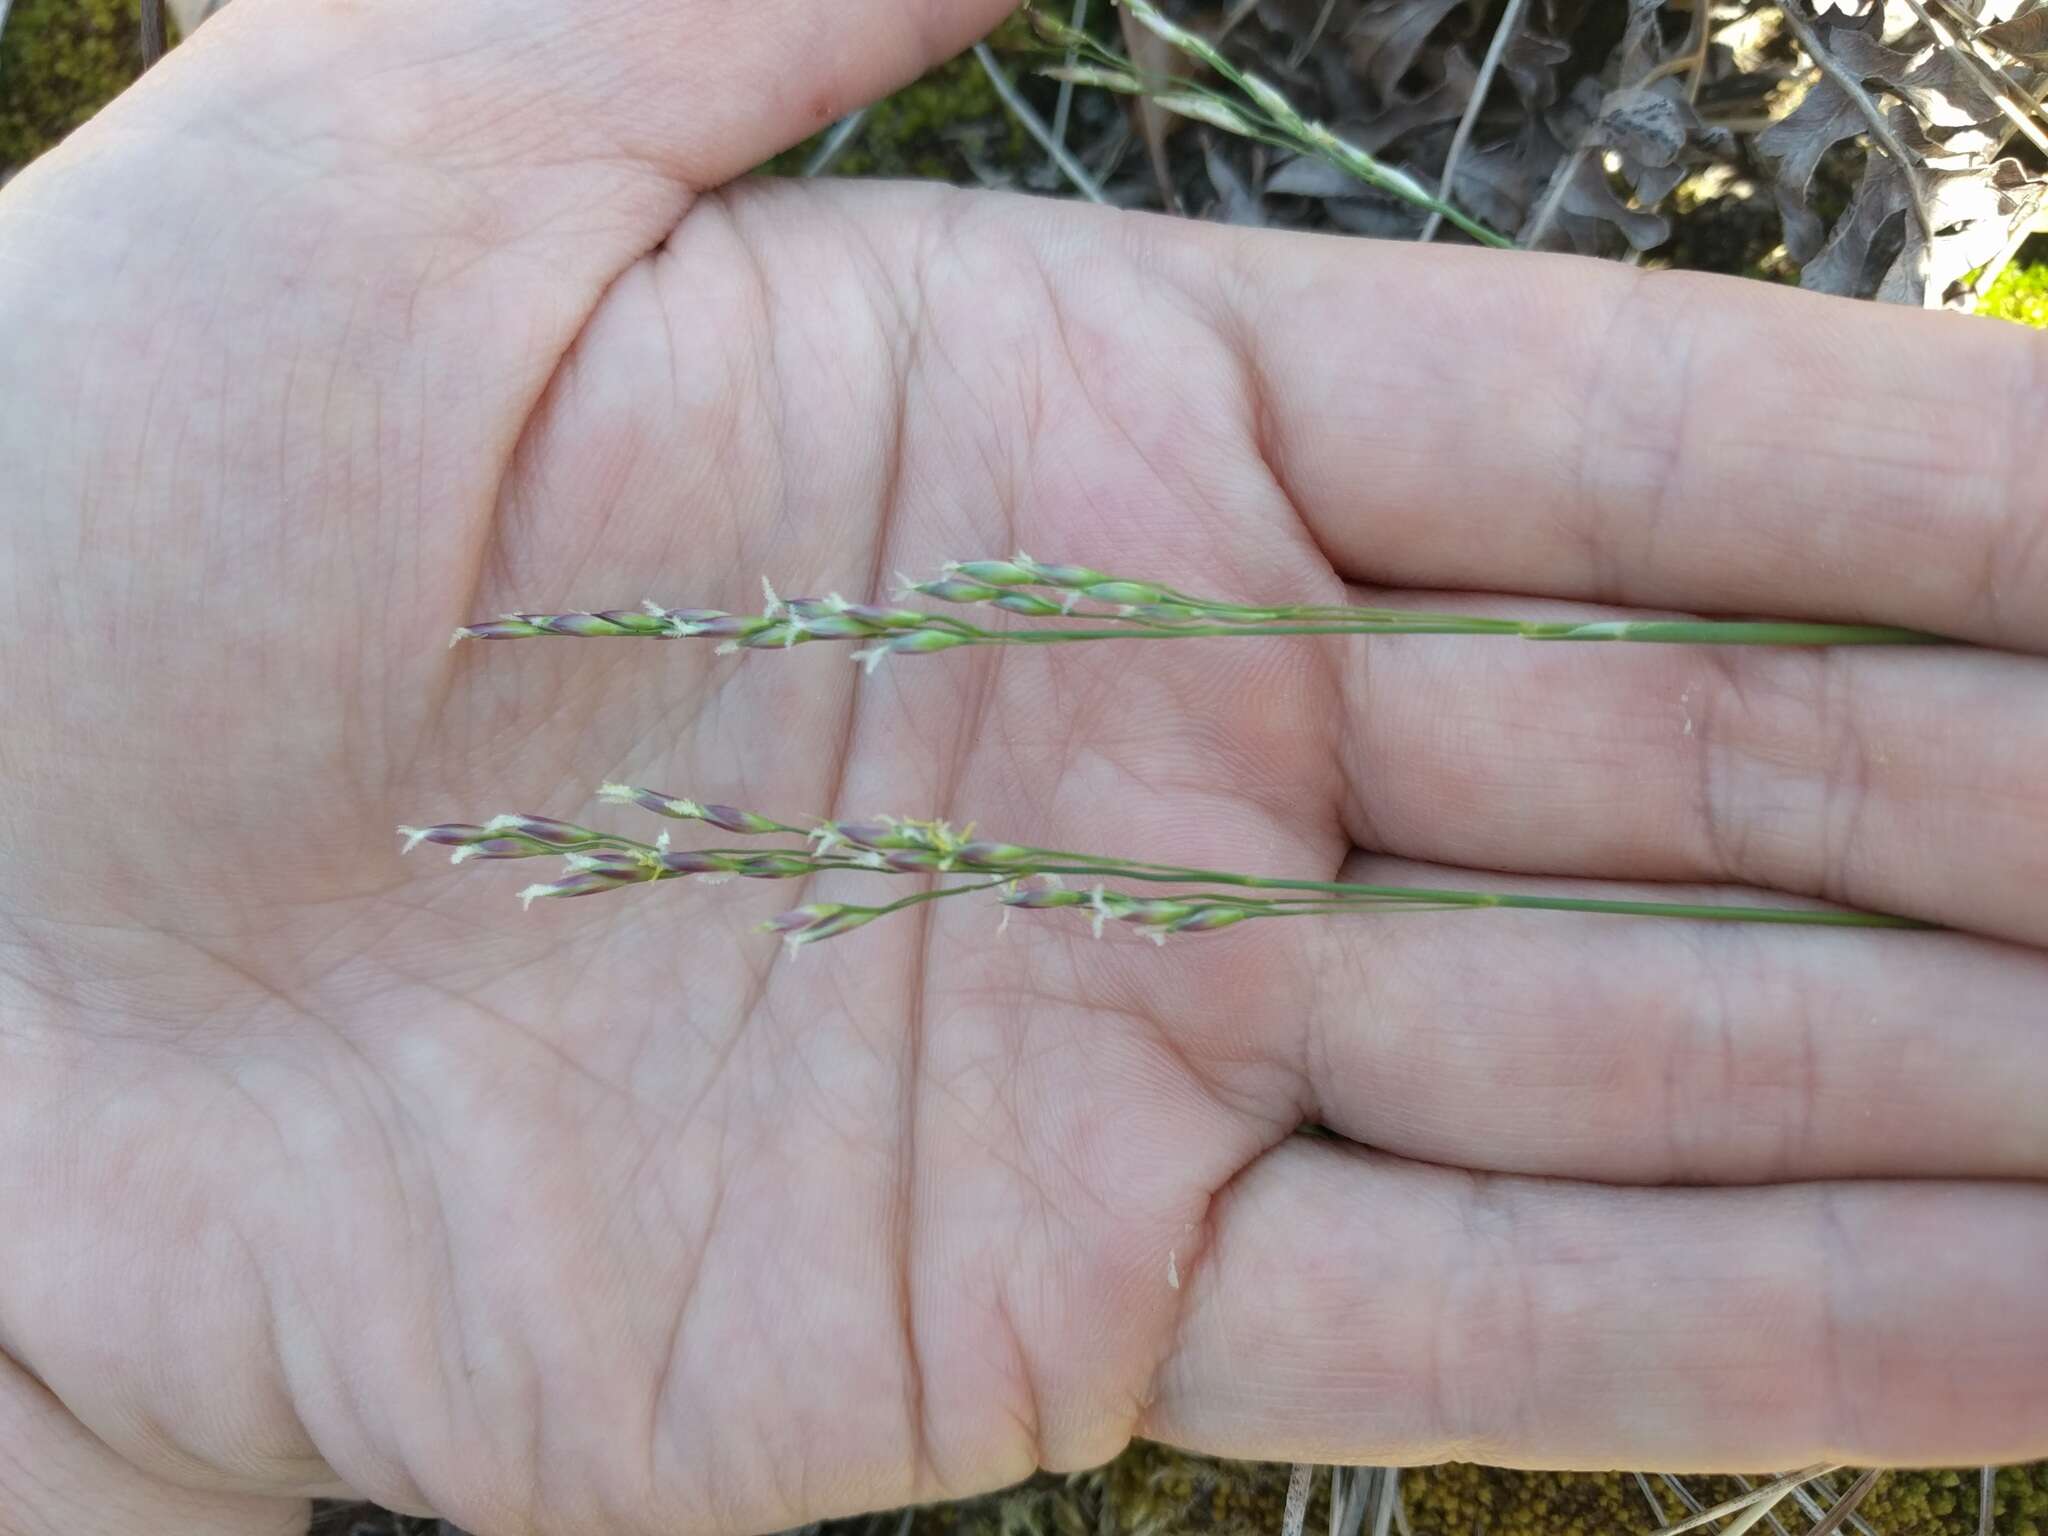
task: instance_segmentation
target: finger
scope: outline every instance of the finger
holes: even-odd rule
[[[1269,925],[1242,942],[1263,945],[1273,973],[1313,977],[1299,1001],[1301,1019],[1267,1019],[1268,1053],[1293,1063],[1312,1115],[1352,1139],[1426,1162],[1620,1183],[1755,1183],[1850,1177],[2048,1177],[2048,955],[1959,934],[1795,928],[1549,912],[1385,914]],[[1640,887],[1503,877],[1361,857],[1343,878],[1396,884],[1726,904],[1758,899],[1742,890]],[[1203,1028],[1205,1002],[1183,998],[1183,1020]]]
[[[1470,1175],[1299,1138],[1265,1156],[1215,1199],[1209,1248],[1190,1276],[1179,1346],[1162,1371],[1140,1434],[1231,1457],[1408,1464],[1454,1458],[1508,1466],[1657,1466],[1677,1470],[1836,1463],[1938,1465],[2030,1460],[2048,1453],[2048,1330],[2040,1325],[2037,1278],[2048,1259],[2048,1189],[2024,1185],[1810,1185],[1777,1189],[1640,1191]]]
[[[1359,640],[1344,651],[1348,722],[1342,749],[1357,841],[1378,850],[1451,864],[1607,878],[1736,882],[1893,912],[2030,943],[2048,942],[2048,778],[2048,665],[2035,658],[1973,650],[1586,647],[1428,638]]]
[[[607,253],[620,243],[639,255],[678,218],[692,193],[724,183],[957,52],[997,24],[1009,8],[1002,0],[773,0],[738,7],[709,0],[566,7],[537,0],[461,0],[428,6],[308,6],[289,0],[244,0],[171,58],[111,120],[111,132],[188,119],[268,153],[262,170],[300,178],[308,167],[356,187],[358,212],[379,219],[395,211],[461,223],[493,244],[547,233],[562,257],[580,243]],[[240,174],[246,167],[213,166],[215,174]]]
[[[1637,605],[1891,622],[2011,647],[2048,648],[2048,504],[2039,493],[2048,458],[2041,413],[2048,344],[2019,328],[1841,302],[1730,279],[1639,274],[1613,265],[1233,232],[1207,238],[1235,249],[1224,304],[1250,358],[1271,469],[1345,575],[1388,584],[1548,594]]]
[[[291,1536],[306,1529],[308,1509],[306,1502],[189,1491],[141,1473],[93,1438],[50,1393],[13,1362],[0,1355],[0,1536],[127,1536],[145,1530],[165,1536]]]

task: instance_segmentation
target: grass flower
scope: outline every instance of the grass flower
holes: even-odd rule
[[[1236,94],[1215,90],[1194,79],[1151,77],[1080,29],[1034,7],[1027,13],[1039,38],[1062,53],[1063,63],[1042,71],[1048,78],[1143,97],[1165,110],[1277,148],[1326,160],[1368,185],[1446,220],[1485,245],[1510,249],[1513,242],[1452,206],[1403,170],[1382,161],[1299,112],[1282,92],[1255,74],[1240,69],[1201,35],[1176,25],[1147,0],[1118,0],[1129,15],[1154,35],[1220,77]]]
[[[950,562],[935,579],[902,581],[903,592],[954,608],[987,608],[1047,622],[996,629],[948,612],[849,602],[840,597],[771,599],[769,612],[759,616],[647,605],[623,625],[620,612],[515,615],[462,628],[456,638],[720,638],[719,653],[786,649],[821,641],[867,641],[851,655],[871,672],[887,658],[932,654],[964,647],[1057,645],[1122,640],[1429,634],[1518,638],[1533,641],[1792,646],[1796,647],[1940,643],[1937,636],[1889,626],[1778,621],[1686,619],[1536,621],[1328,604],[1246,605],[1070,564],[1044,564],[1020,553],[1012,558]]]
[[[400,828],[407,852],[425,842],[454,848],[454,860],[559,856],[564,867],[556,879],[531,883],[518,893],[521,903],[588,896],[689,877],[797,880],[840,870],[898,879],[963,877],[959,883],[933,885],[876,906],[807,902],[764,924],[794,951],[930,901],[990,894],[1006,911],[1072,912],[1099,938],[1114,924],[1156,941],[1216,932],[1255,920],[1463,910],[1528,910],[1837,927],[1919,928],[1927,925],[1883,914],[1823,909],[1575,898],[1280,878],[1047,848],[990,838],[943,821],[888,817],[817,821],[806,828],[730,805],[705,803],[631,785],[605,784],[601,800],[754,838],[783,838],[776,845],[682,850],[669,848],[666,833],[654,844],[540,816],[504,815],[482,822]],[[1175,887],[1170,894],[1145,893],[1147,885]]]

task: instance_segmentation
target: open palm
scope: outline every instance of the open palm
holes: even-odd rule
[[[1245,234],[941,189],[715,185],[992,23],[1001,4],[543,7],[470,1],[385,11],[246,0],[0,202],[9,625],[0,884],[0,1446],[14,1441],[26,1527],[272,1530],[341,1487],[495,1530],[759,1530],[1102,1461],[1135,1432],[1249,1456],[1685,1466],[2014,1458],[2048,1453],[2038,1278],[2048,1260],[2048,662],[2040,345],[2011,332],[1570,263]],[[942,814],[1016,840],[1324,879],[1353,868],[1467,883],[1690,882],[1838,899],[1942,922],[1938,935],[1786,932],[1517,913],[1249,926],[1166,950],[960,901],[786,959],[751,926],[808,895],[789,885],[667,886],[520,913],[516,867],[401,863],[391,825],[520,810],[643,828],[590,793],[621,779],[785,815]],[[1801,655],[1439,641],[1242,641],[902,659],[865,678],[831,647],[722,660],[696,644],[442,645],[452,624],[503,609],[750,603],[759,580],[868,597],[905,571],[1018,548],[1239,598],[1333,600],[1364,583],[1523,614],[1579,601],[1906,622],[2003,648]]]

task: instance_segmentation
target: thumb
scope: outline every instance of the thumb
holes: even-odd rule
[[[304,167],[363,185],[387,176],[460,178],[468,201],[520,211],[515,224],[530,228],[533,214],[576,217],[581,232],[617,227],[605,214],[626,214],[636,238],[651,244],[678,218],[690,195],[723,183],[956,53],[1003,19],[1015,0],[439,0],[431,4],[372,5],[343,0],[237,0],[129,95],[156,102],[158,116],[199,117],[267,150],[286,149]]]

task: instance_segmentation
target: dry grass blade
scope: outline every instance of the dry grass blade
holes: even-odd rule
[[[1167,140],[1173,126],[1173,114],[1150,97],[1142,95],[1135,104],[1134,113],[1161,198],[1162,206],[1173,212],[1182,211],[1173,180]],[[1141,25],[1126,8],[1119,12],[1119,25],[1126,53],[1134,70],[1143,79],[1169,79],[1173,74],[1177,55],[1170,44]]]
[[[1669,1474],[1659,1474],[1659,1480],[1674,1493],[1684,1508],[1697,1516],[1704,1507],[1676,1476]]]
[[[1655,1525],[1660,1528],[1666,1524],[1667,1518],[1663,1507],[1648,1479],[1642,1472],[1636,1471],[1632,1475],[1646,1502],[1652,1510]]]
[[[1217,30],[1215,41],[1220,44],[1259,8],[1263,0],[1237,0]]]
[[[1067,150],[1018,91],[985,43],[976,43],[973,50],[977,61],[1005,106],[1049,155],[1061,171],[1080,193],[1090,201],[1099,205],[1106,204],[1107,199],[1093,178]]]
[[[1548,234],[1581,163],[1588,151],[1582,135],[1569,152],[1560,162],[1547,189],[1546,194],[1535,215],[1526,225],[1518,238],[1518,242],[1524,249],[1537,250]]]
[[[826,173],[850,145],[864,124],[870,108],[862,107],[839,120],[827,134],[824,140],[803,168],[802,175],[807,178],[820,176]]]
[[[1864,1472],[1818,1524],[1806,1536],[1833,1536],[1854,1513],[1857,1507],[1867,1495],[1881,1474],[1881,1469],[1873,1468]]]
[[[146,70],[154,65],[164,54],[167,43],[167,26],[164,0],[142,0],[140,12],[140,46],[142,67]]]
[[[1288,57],[1287,66],[1289,70],[1298,69],[1313,50],[1327,28],[1335,9],[1336,0],[1325,0],[1318,15],[1309,31],[1297,44]]]
[[[1401,1507],[1400,1489],[1401,1469],[1395,1465],[1381,1470],[1377,1493],[1372,1536],[1389,1536],[1390,1522],[1398,1519],[1403,1536],[1407,1536],[1407,1523]]]
[[[1777,1536],[1790,1536],[1789,1531],[1774,1512],[1767,1512],[1766,1518]],[[1738,1474],[1732,1477],[1736,1484],[1746,1491],[1753,1491],[1754,1485],[1746,1478]]]
[[[1449,147],[1437,189],[1437,199],[1447,203],[1452,200],[1455,174],[1500,64],[1520,27],[1526,0],[1508,0],[1506,4]],[[1432,210],[1419,236],[1420,243],[1430,243],[1444,222],[1441,212]]]
[[[1385,1485],[1389,1470],[1370,1466],[1347,1469],[1332,1467],[1332,1477],[1330,1530],[1333,1536],[1362,1536],[1366,1514]]]
[[[1849,99],[1865,118],[1871,138],[1895,161],[1910,191],[1910,209],[1924,238],[1932,245],[1935,237],[1923,186],[1914,160],[1898,139],[1883,114],[1855,74],[1844,68],[1825,46],[1811,22],[1800,11],[1801,0],[1783,0],[1780,9],[1787,26],[1826,78]]]
[[[1813,1481],[1811,1485],[1794,1489],[1794,1496],[1811,1521],[1818,1523],[1826,1517],[1826,1511],[1813,1496],[1813,1490],[1817,1489],[1831,1501],[1838,1500],[1839,1494],[1833,1480],[1833,1474],[1829,1473]],[[1848,1528],[1859,1536],[1879,1536],[1878,1532],[1859,1514],[1851,1510],[1847,1516]],[[1811,1536],[1810,1530],[1805,1536]]]
[[[1684,73],[1687,81],[1685,98],[1688,103],[1696,102],[1710,53],[1713,29],[1710,17],[1711,5],[1708,0],[1695,0],[1686,38],[1679,52],[1652,68],[1637,84],[1645,87],[1671,75]]]
[[[2018,103],[2023,99],[2001,72],[1995,72],[1972,50],[1963,46],[1952,31],[1926,9],[1921,0],[1904,0],[1912,12],[1987,94],[2016,129],[2044,154],[2048,154],[2048,136],[2034,120],[2031,112]]]
[[[1976,1536],[1994,1536],[1994,1516],[1996,1467],[1987,1465],[1980,1469],[1979,1488],[1979,1501],[1980,1505]]]
[[[1303,1536],[1308,1502],[1315,1468],[1310,1464],[1294,1464],[1290,1471],[1283,1516],[1282,1536]]]
[[[1775,1506],[1783,1500],[1791,1490],[1786,1490],[1774,1496],[1759,1498],[1721,1530],[1718,1536],[1744,1536],[1758,1524],[1768,1519],[1777,1524],[1774,1513]]]
[[[1835,1465],[1822,1463],[1786,1475],[1756,1489],[1703,1510],[1681,1521],[1661,1527],[1651,1536],[1677,1536],[1710,1524],[1722,1517],[1743,1509],[1761,1499],[1773,1499],[1802,1484],[1837,1469]]]
[[[1051,130],[1056,141],[1065,146],[1068,120],[1071,110],[1074,86],[1072,81],[1062,81],[1059,88]],[[1088,0],[1075,0],[1069,19],[1069,27],[1078,33],[1085,27],[1088,13]],[[1078,52],[1070,47],[1066,59],[1066,66],[1071,69],[1079,62]]]

